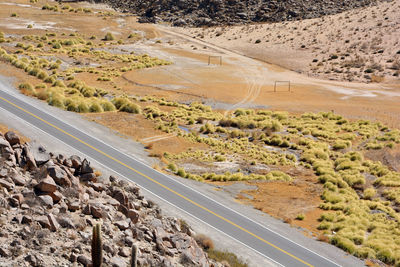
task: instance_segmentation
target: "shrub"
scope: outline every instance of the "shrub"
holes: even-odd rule
[[[140,107],[132,102],[124,104],[119,110],[120,110],[120,111],[129,113],[138,114],[140,113]]]
[[[109,33],[106,33],[105,37],[102,39],[105,41],[111,41],[115,40],[115,38],[112,34],[108,32]]]
[[[169,165],[168,163],[168,169],[175,173],[176,171],[177,173],[177,167],[174,163],[170,163]]]
[[[199,234],[195,236],[195,239],[198,245],[200,245],[203,249],[207,250],[215,248],[214,247],[213,241],[208,237],[202,234]]]
[[[82,101],[78,104],[77,109],[76,111],[80,113],[88,113],[90,109],[89,110],[89,106],[85,103],[87,102]]]
[[[373,188],[371,187],[364,190],[364,197],[365,199],[369,199],[369,200],[373,198],[376,194],[376,190]]]
[[[239,267],[248,267],[248,265],[247,264],[242,262],[235,254],[229,252],[225,252],[212,249],[211,249],[207,251],[209,257],[214,260],[218,262],[224,262],[228,263],[224,266]]]
[[[304,220],[305,219],[305,215],[303,214],[299,214],[296,216],[296,220]]]
[[[94,102],[90,107],[90,112],[95,113],[100,113],[104,111],[102,107],[98,102]]]
[[[23,83],[19,85],[19,88],[23,94],[30,95],[36,95],[36,92],[32,85],[29,83]]]
[[[184,169],[180,168],[179,168],[176,173],[176,175],[180,176],[181,177],[185,178],[187,174],[186,173]]]
[[[11,17],[17,17],[17,13],[13,13],[12,12]]]
[[[114,104],[107,100],[103,100],[101,103],[101,105],[104,111],[115,111],[116,109],[114,105]]]
[[[118,110],[119,109],[123,106],[129,103],[131,101],[128,98],[124,97],[117,97],[113,99],[112,102],[115,106]]]
[[[356,252],[356,247],[354,243],[350,240],[344,237],[342,237],[337,235],[333,237],[332,236],[331,243],[334,245],[346,251],[350,254],[354,254],[355,250]]]

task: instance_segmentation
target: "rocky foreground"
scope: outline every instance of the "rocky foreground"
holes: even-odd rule
[[[117,9],[127,12],[132,12],[140,16],[140,21],[152,23],[167,22],[175,26],[204,26],[227,25],[242,24],[252,22],[277,22],[291,20],[296,20],[320,17],[326,15],[336,14],[348,10],[377,3],[377,0],[332,0],[328,1],[322,0],[311,0],[307,1],[291,0],[277,1],[279,0],[248,0],[244,1],[236,0],[159,0],[155,1],[141,0],[131,0],[127,1],[115,0],[94,0],[98,2],[106,3]]]
[[[134,244],[139,248],[138,266],[220,266],[220,264],[211,261],[203,250],[195,241],[193,231],[182,221],[175,218],[166,218],[161,215],[161,210],[150,201],[145,200],[136,185],[116,178],[112,176],[108,179],[101,178],[100,173],[95,172],[88,161],[77,156],[54,155],[38,144],[22,144],[19,137],[14,132],[8,132],[4,135],[0,134],[0,266],[67,266],[76,265],[91,266],[91,252],[92,226],[100,222],[103,234],[103,257],[105,266],[129,266],[131,248]]]

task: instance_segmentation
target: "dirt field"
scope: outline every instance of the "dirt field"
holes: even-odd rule
[[[135,17],[115,12],[101,5],[81,4],[92,11],[67,12],[61,5],[57,11],[41,9],[47,3],[54,7],[57,2],[41,0],[37,3],[29,3],[25,0],[16,0],[9,3],[0,2],[0,30],[8,41],[0,44],[9,53],[17,53],[18,42],[27,42],[24,36],[41,36],[53,33],[63,40],[75,34],[86,42],[91,42],[94,49],[105,51],[113,56],[141,55],[145,54],[167,61],[173,64],[119,71],[125,64],[124,60],[107,60],[86,52],[75,58],[69,57],[67,53],[55,52],[55,59],[60,61],[58,73],[65,82],[69,76],[64,74],[70,68],[92,68],[99,72],[111,67],[109,73],[118,73],[107,80],[102,80],[99,73],[87,71],[73,73],[73,79],[82,81],[91,87],[104,89],[108,98],[125,95],[136,99],[136,104],[143,110],[154,104],[152,100],[140,102],[147,96],[152,96],[160,100],[188,104],[195,101],[203,103],[218,111],[213,116],[231,115],[237,108],[251,108],[288,111],[295,114],[307,112],[334,111],[330,116],[341,115],[349,119],[364,119],[381,122],[395,128],[400,128],[400,85],[397,78],[388,79],[383,83],[374,83],[350,82],[324,80],[312,77],[241,55],[243,53],[254,56],[264,51],[255,45],[243,44],[248,50],[244,51],[232,43],[223,43],[228,49],[220,48],[222,42],[236,29],[228,29],[218,38],[211,37],[216,29],[209,30],[203,38],[186,36],[198,34],[200,30],[183,31],[162,26],[138,24]],[[245,182],[257,186],[256,190],[245,191],[237,197],[243,202],[297,226],[310,230],[315,236],[320,234],[317,228],[322,211],[318,207],[321,202],[320,196],[323,188],[312,171],[307,172],[293,172],[294,181]],[[149,149],[149,155],[157,157],[164,163],[164,153],[177,154],[190,150],[198,152],[208,148],[204,143],[191,142],[178,134],[163,131],[156,118],[149,120],[142,115],[113,111],[109,112],[84,114],[88,118],[118,131],[123,135],[143,143]],[[289,50],[278,55],[274,62],[286,66],[298,61],[301,66],[308,66],[308,60],[317,56],[306,50],[310,46],[307,38],[305,51],[299,56],[298,50]],[[37,86],[42,81],[9,64],[1,62],[0,74],[16,78],[16,86],[23,81]],[[395,52],[398,46],[396,42],[397,30],[385,43],[389,48],[383,54],[382,61]],[[265,25],[259,25],[245,34],[254,34],[254,39],[262,35]],[[18,55],[49,57],[53,56],[27,49]],[[101,39],[109,32],[116,39],[109,43]],[[294,27],[290,22],[282,26],[275,26],[275,31],[286,31],[284,27]],[[159,104],[160,111],[171,112],[173,108]],[[222,65],[219,65],[219,58],[213,58],[208,65],[209,55],[222,57]],[[80,4],[70,3],[69,7],[79,11]],[[387,21],[397,23],[398,19],[391,14]],[[373,154],[369,157],[381,160],[386,156]],[[280,83],[275,89],[275,81],[290,81],[290,91],[287,82]],[[314,22],[304,21],[299,29]],[[299,214],[304,214],[304,220],[296,220]],[[297,48],[298,44],[293,41],[290,49]],[[294,61],[280,60],[291,57]],[[393,71],[384,69],[381,74]],[[243,166],[250,169],[248,161]],[[186,111],[191,109],[186,106],[182,110]],[[227,165],[232,164],[228,156]],[[318,46],[327,44],[321,41]],[[327,18],[328,23],[334,18]],[[238,53],[231,50],[238,48]],[[308,72],[308,67],[302,71]],[[299,31],[291,33],[297,35]],[[326,78],[330,76],[319,75]]]
[[[398,83],[400,66],[399,19],[399,11],[400,5],[399,1],[383,1],[376,6],[347,11],[343,13],[320,18],[289,22],[260,24],[229,27],[201,28],[194,29],[188,28],[180,29],[181,32],[226,48],[238,51],[246,55],[279,65],[289,69],[309,75],[329,79],[351,81]]]

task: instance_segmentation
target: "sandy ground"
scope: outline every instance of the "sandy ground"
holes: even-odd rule
[[[196,28],[198,29],[184,28],[178,31],[200,39],[233,50],[238,51],[248,56],[258,58],[267,62],[273,63],[298,72],[327,79],[370,82],[399,82],[400,58],[400,1],[396,0],[389,2],[382,2],[376,6],[352,10],[339,14],[319,18],[300,21],[261,24],[230,27]]]

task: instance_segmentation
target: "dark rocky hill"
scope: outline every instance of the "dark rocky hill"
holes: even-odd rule
[[[204,26],[225,25],[242,24],[252,22],[274,22],[312,18],[339,13],[351,9],[376,4],[377,0],[270,0],[173,0],[130,0],[126,1],[118,0],[96,0],[96,2],[101,2],[109,4],[113,7],[122,11],[130,12],[140,15],[140,22],[148,22],[152,23],[163,22],[168,22],[175,26]]]

